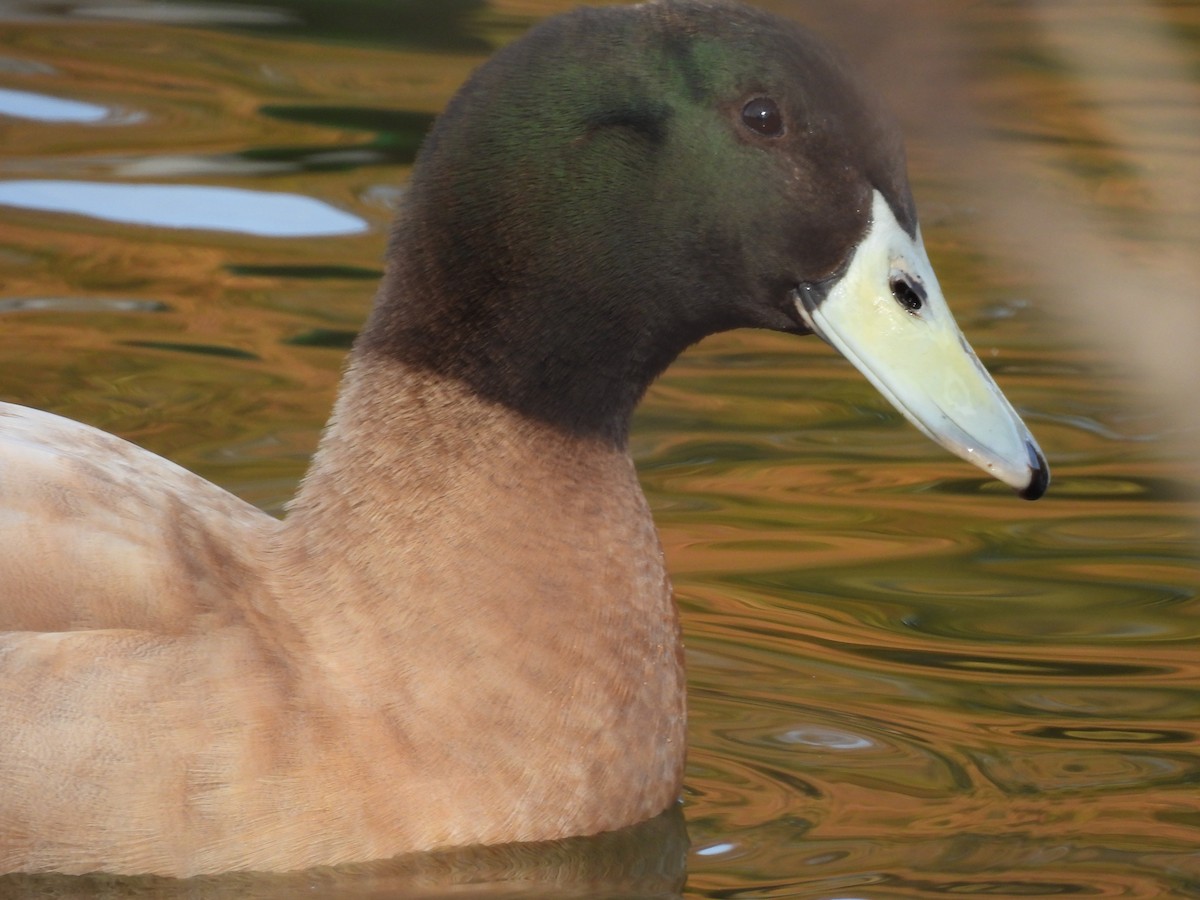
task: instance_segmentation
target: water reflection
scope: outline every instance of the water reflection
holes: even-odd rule
[[[24,209],[89,216],[121,224],[223,231],[270,237],[330,236],[359,233],[368,229],[367,223],[361,218],[307,196],[222,187],[182,185],[101,183],[76,181],[16,180],[0,182],[0,204]]]
[[[297,24],[296,17],[279,8],[279,3],[265,3],[261,5],[237,5],[225,3],[156,2],[128,3],[113,3],[99,2],[78,4],[71,12],[74,16],[87,19],[135,21],[168,25],[235,26],[276,26]]]
[[[50,123],[94,123],[102,121],[110,115],[109,108],[94,104],[25,91],[10,89],[0,89],[0,116],[8,116],[24,118]]]
[[[167,312],[170,308],[166,304],[156,301],[137,298],[103,297],[86,297],[11,297],[0,300],[0,313],[23,312],[66,312],[89,313],[114,312]]]
[[[1196,79],[1196,7],[1190,4],[1165,4],[1140,0],[1131,3],[1069,4],[1027,2],[1021,16],[983,12],[973,27],[997,29],[991,65],[1007,54],[1006,78],[993,80],[982,100],[989,127],[1006,132],[995,146],[981,147],[996,177],[985,189],[988,203],[998,212],[992,226],[1005,229],[1047,289],[1078,310],[1077,325],[1106,341],[1137,369],[1154,379],[1145,399],[1156,404],[1168,403],[1180,424],[1200,428],[1192,393],[1200,378],[1197,357],[1185,349],[1191,335],[1200,333],[1200,310],[1194,302],[1194,286],[1200,273],[1194,250],[1200,231],[1200,183],[1194,162],[1200,143],[1200,86]]]
[[[275,900],[305,896],[328,897],[462,897],[663,898],[678,896],[684,882],[689,839],[680,807],[676,806],[654,819],[631,828],[585,838],[415,854],[378,862],[330,867],[277,875],[238,873],[181,880],[153,877],[0,876],[0,896],[35,896],[49,900],[150,897],[162,900]]]

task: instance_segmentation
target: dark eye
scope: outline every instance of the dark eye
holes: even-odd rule
[[[776,102],[768,97],[759,96],[749,100],[743,108],[741,114],[743,123],[751,130],[764,137],[778,137],[784,133],[784,124],[782,115]]]
[[[910,312],[915,313],[922,308],[926,294],[924,287],[920,282],[910,278],[904,274],[894,274],[890,280],[890,286],[893,296],[901,306]]]

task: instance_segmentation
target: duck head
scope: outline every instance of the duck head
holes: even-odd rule
[[[818,335],[846,356],[904,415],[929,437],[1035,500],[1046,490],[1049,469],[1037,444],[962,337],[947,307],[923,246],[898,127],[838,55],[798,25],[746,6],[691,0],[669,0],[629,7],[585,8],[547,21],[478,69],[438,120],[422,149],[394,232],[387,279],[355,354],[379,354],[469,385],[479,396],[576,434],[624,445],[633,408],[653,379],[686,347],[709,334],[742,326]]]

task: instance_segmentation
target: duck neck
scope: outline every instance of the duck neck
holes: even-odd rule
[[[479,605],[480,587],[506,569],[529,573],[533,560],[560,561],[570,557],[577,581],[595,580],[597,570],[620,568],[620,542],[657,548],[656,534],[627,449],[610,441],[563,431],[479,396],[468,384],[359,348],[353,355],[328,428],[283,526],[288,543],[313,555],[343,562],[363,576],[379,568],[384,580],[370,595],[388,595],[387,605],[411,606],[411,599],[436,597],[455,606]],[[522,590],[511,591],[516,603],[527,606],[545,591],[532,589],[547,582],[548,572],[520,576]],[[661,593],[663,572],[657,563],[651,578],[654,595]],[[417,588],[406,596],[397,578]]]
[[[451,784],[464,795],[478,773],[488,773],[478,796],[496,804],[490,813],[472,807],[438,842],[485,841],[512,831],[486,832],[497,810],[530,810],[522,840],[553,836],[535,827],[553,806],[562,833],[600,830],[651,816],[674,798],[684,754],[684,689],[678,621],[654,528],[628,453],[604,440],[562,432],[480,397],[463,383],[359,349],[354,353],[330,426],[280,532],[277,559],[281,604],[306,597],[288,609],[322,690],[332,689],[344,721],[359,713],[374,736],[383,722],[408,748],[392,762],[422,783]],[[521,775],[509,789],[493,783],[507,767]],[[597,807],[591,796],[604,797],[611,807]],[[382,767],[391,750],[374,754]],[[616,804],[614,790],[629,796]]]

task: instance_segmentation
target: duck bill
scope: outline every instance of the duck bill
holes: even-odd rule
[[[875,191],[870,231],[853,255],[842,277],[817,285],[801,285],[795,296],[797,311],[808,327],[845,356],[905,417],[932,440],[1017,490],[1026,499],[1038,499],[1049,485],[1049,470],[1044,456],[1030,432],[964,339],[946,304],[918,233],[913,238],[900,226],[884,198]]]

